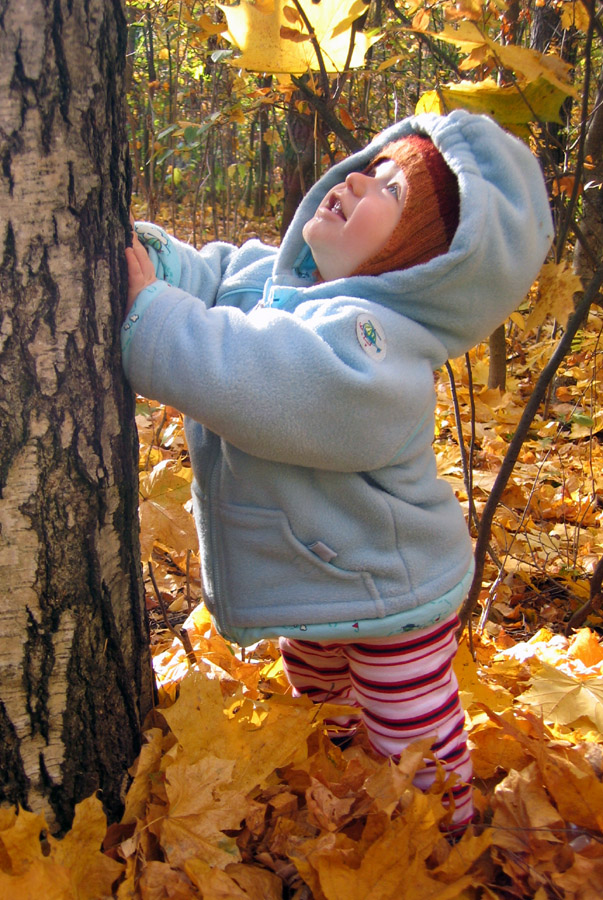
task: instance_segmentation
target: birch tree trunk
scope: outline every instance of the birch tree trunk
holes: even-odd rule
[[[122,99],[126,25],[120,0],[0,0],[0,803],[20,803],[44,813],[57,828],[69,827],[75,803],[99,789],[108,814],[117,814],[126,769],[138,751],[141,719],[152,703],[152,685],[138,548],[136,446],[132,397],[122,378],[119,349],[125,274],[122,258],[127,218],[127,147]]]

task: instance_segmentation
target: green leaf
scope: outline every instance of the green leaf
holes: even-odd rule
[[[211,57],[212,61],[217,63],[229,58],[233,55],[233,49],[222,49],[212,52]]]
[[[184,130],[183,136],[186,143],[191,144],[195,143],[199,138],[201,129],[196,126],[187,126]]]
[[[173,133],[179,128],[178,124],[172,124],[164,129],[158,134],[156,139],[159,141],[163,140],[166,137]]]

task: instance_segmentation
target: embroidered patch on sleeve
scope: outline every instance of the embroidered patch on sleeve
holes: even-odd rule
[[[366,353],[377,361],[383,361],[386,355],[386,339],[384,331],[381,325],[377,319],[365,313],[361,313],[357,318],[356,327],[356,332],[358,340],[361,346]]]

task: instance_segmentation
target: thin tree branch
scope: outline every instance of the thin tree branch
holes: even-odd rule
[[[362,148],[362,145],[354,136],[341,122],[327,103],[310,89],[300,78],[292,75],[291,78],[296,87],[302,92],[316,112],[329,128],[339,139],[347,150],[351,153],[356,152]]]
[[[321,85],[326,103],[330,98],[330,84],[321,48],[312,25],[299,1],[300,0],[292,0],[292,1],[304,24],[307,30],[318,61],[321,81]]]
[[[195,666],[197,662],[195,654],[187,630],[184,628],[178,630],[170,623],[165,603],[158,587],[151,561],[149,559],[148,566],[148,571],[152,582],[156,597],[160,607],[165,624],[168,629],[182,644],[186,654],[189,665]]]

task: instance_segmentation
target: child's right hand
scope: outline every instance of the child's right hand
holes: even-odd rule
[[[132,247],[126,247],[125,253],[128,270],[128,297],[126,311],[127,316],[138,294],[145,288],[154,283],[157,279],[154,267],[145,249],[139,240],[133,229],[133,242]]]

